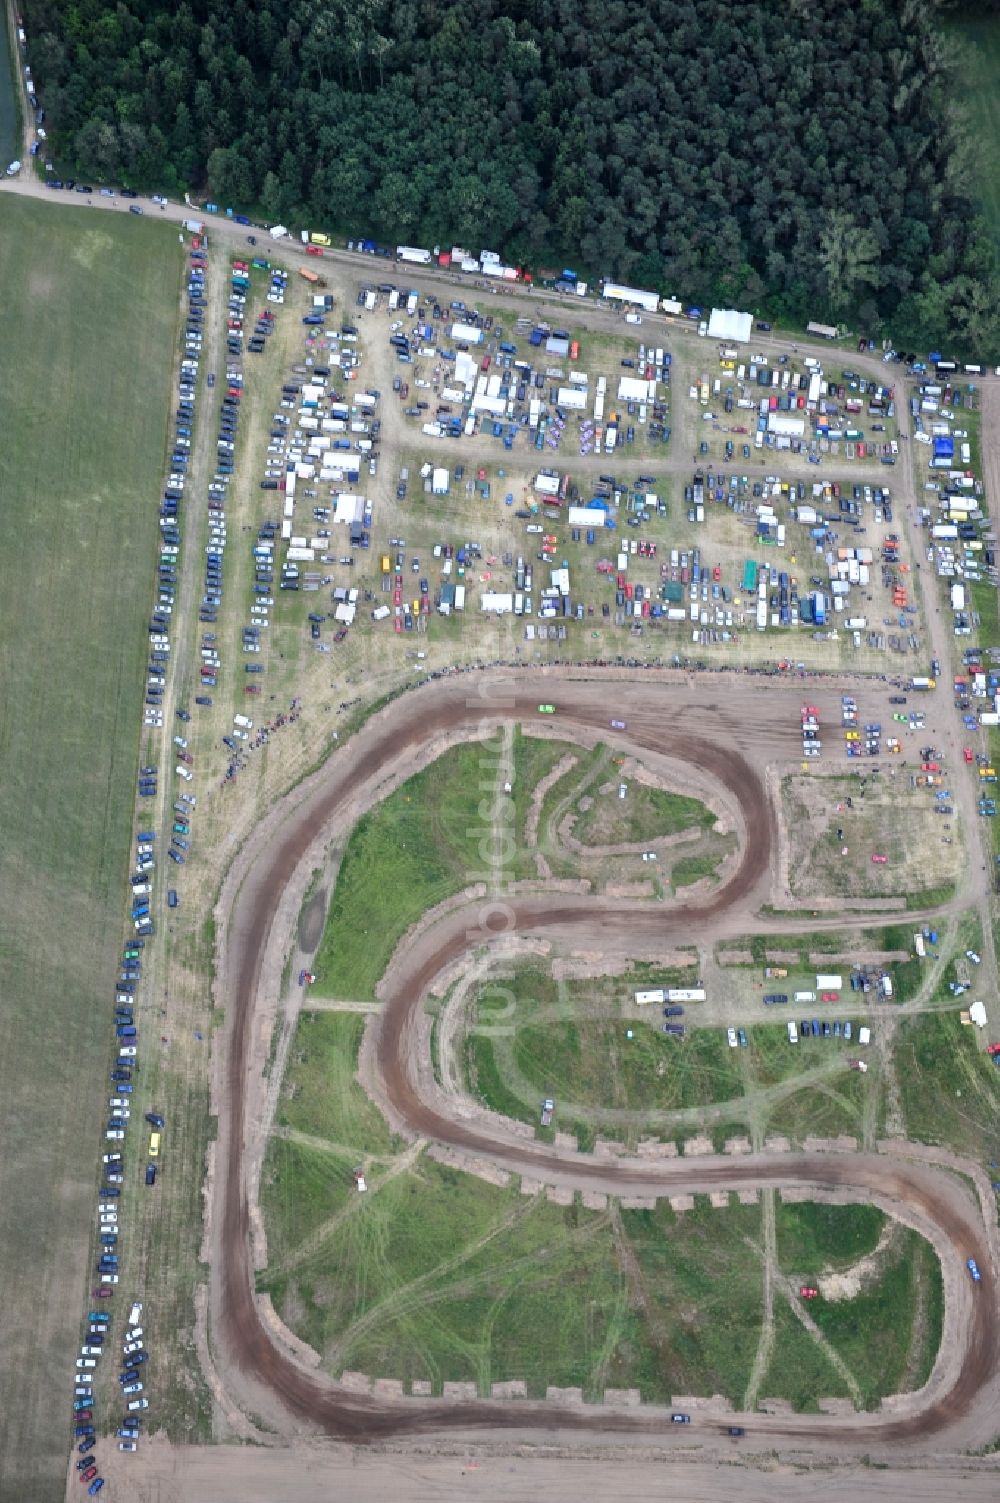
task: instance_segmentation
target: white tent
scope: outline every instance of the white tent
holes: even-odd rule
[[[570,506],[568,510],[568,521],[571,526],[597,529],[606,527],[606,514],[602,508],[592,508],[580,506]]]
[[[455,369],[456,382],[467,390],[474,385],[478,369],[478,364],[472,356],[465,351],[456,352]]]
[[[481,595],[481,609],[485,612],[494,612],[498,614],[512,613],[514,601],[512,593],[486,591]]]
[[[725,342],[750,343],[753,320],[751,314],[729,309],[713,309],[709,317],[708,336]]]
[[[803,418],[780,412],[770,412],[768,416],[768,431],[773,434],[790,437],[803,437],[805,430],[805,422]]]
[[[655,312],[659,304],[658,294],[654,291],[606,282],[602,290],[605,299],[618,301],[631,305],[641,307],[649,312]]]
[[[542,494],[558,495],[560,484],[559,476],[545,471],[538,473],[534,481],[534,488]]]
[[[618,392],[618,401],[631,401],[646,402],[655,398],[655,383],[644,379],[624,376],[619,379]]]
[[[336,497],[335,523],[351,525],[362,521],[364,514],[364,497],[345,493],[341,493]]]
[[[584,410],[588,404],[587,392],[585,388],[574,386],[567,386],[558,388],[558,407],[579,411]]]

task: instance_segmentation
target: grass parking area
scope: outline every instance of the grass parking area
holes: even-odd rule
[[[2,1222],[0,1260],[5,1282],[5,1361],[0,1372],[0,1410],[5,1416],[5,1441],[0,1451],[0,1495],[49,1495],[64,1486],[67,1432],[51,1420],[54,1372],[68,1385],[85,1287],[101,1142],[101,1078],[110,1060],[112,987],[121,940],[142,703],[145,622],[153,590],[159,488],[163,469],[179,308],[180,248],[174,235],[136,216],[88,218],[84,210],[6,198],[0,235],[0,274],[8,294],[0,366],[4,439],[2,478],[6,527],[0,566],[0,637],[4,645],[5,728],[0,743],[1,886],[0,949],[5,961],[0,1033],[7,1074],[0,1113]],[[39,1068],[40,1026],[44,1018],[45,1068]]]
[[[633,1115],[632,1130],[641,1131],[644,1115],[652,1110],[671,1111],[729,1101],[742,1095],[743,1085],[735,1057],[720,1032],[700,1030],[685,1039],[666,1037],[657,1029],[616,1021],[583,1018],[522,1027],[511,1037],[470,1034],[466,1056],[470,1089],[490,1106],[524,1120],[537,1121],[541,1100],[549,1095],[556,1100],[558,1121],[588,1121],[593,1108]],[[628,1122],[600,1127],[614,1137],[626,1130]],[[511,1097],[518,1108],[511,1113]]]
[[[686,1005],[684,1037],[664,1036],[660,1006],[636,1007],[633,994],[638,985],[691,985],[691,972],[656,970],[655,978],[628,972],[626,976],[557,982],[545,968],[526,965],[482,986],[471,1002],[464,1048],[465,1079],[470,1093],[494,1110],[537,1127],[543,1098],[556,1101],[556,1125],[575,1131],[585,1146],[595,1133],[632,1142],[646,1134],[679,1141],[702,1127],[720,1142],[732,1135],[780,1133],[798,1142],[811,1135],[862,1134],[866,1111],[882,1117],[881,1078],[874,1055],[865,1074],[849,1068],[858,1045],[841,1037],[805,1036],[790,1046],[784,1021],[747,1025],[747,1047],[730,1048],[724,1026],[699,1027],[699,1003]]]

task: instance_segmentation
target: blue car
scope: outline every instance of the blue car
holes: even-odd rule
[[[981,1282],[982,1276],[975,1258],[970,1257],[967,1261],[967,1268],[974,1282]]]

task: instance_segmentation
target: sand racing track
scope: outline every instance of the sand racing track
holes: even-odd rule
[[[211,1342],[220,1382],[230,1402],[251,1412],[283,1412],[285,1434],[313,1427],[331,1437],[361,1443],[447,1433],[486,1438],[499,1429],[569,1445],[589,1438],[721,1446],[729,1418],[700,1418],[678,1438],[661,1410],[558,1409],[540,1403],[391,1400],[351,1392],[294,1358],[264,1325],[253,1293],[248,1162],[256,1120],[260,1043],[308,876],[326,845],[343,839],[363,811],[456,739],[472,737],[509,718],[537,726],[540,699],[558,706],[551,732],[582,742],[603,739],[685,760],[716,781],[722,798],[739,807],[741,856],[730,879],[701,905],[645,905],[558,894],[517,896],[491,910],[484,902],[456,908],[398,949],[386,977],[384,1012],[372,1021],[377,1091],[395,1127],[553,1184],[648,1196],[765,1186],[806,1188],[876,1203],[930,1237],[945,1269],[945,1322],[941,1349],[931,1379],[919,1393],[890,1401],[881,1412],[851,1416],[754,1414],[741,1421],[772,1450],[912,1455],[915,1449],[952,1453],[986,1444],[995,1437],[1000,1349],[995,1211],[988,1222],[989,1187],[971,1163],[963,1175],[902,1143],[878,1153],[757,1154],[746,1158],[599,1159],[446,1119],[417,1094],[408,1064],[411,1024],[433,979],[465,953],[508,931],[612,947],[632,939],[644,945],[767,930],[769,922],[754,915],[768,895],[777,831],[764,780],[766,765],[795,758],[802,686],[737,676],[580,669],[531,673],[497,670],[447,677],[404,695],[377,714],[314,775],[271,811],[234,863],[219,899],[217,1000],[226,1011],[216,1059],[219,1132],[209,1204]],[[974,1286],[964,1267],[969,1255],[979,1261],[984,1282]],[[608,734],[609,713],[627,720],[627,732]]]

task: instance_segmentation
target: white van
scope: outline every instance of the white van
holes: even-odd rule
[[[253,726],[253,720],[241,714],[237,714],[233,716],[234,721],[234,725],[246,730],[251,730]]]
[[[798,1042],[798,1032],[796,1023],[790,1020],[787,1024],[787,1033],[789,1044],[795,1044]]]

